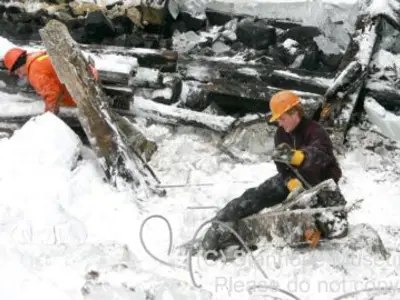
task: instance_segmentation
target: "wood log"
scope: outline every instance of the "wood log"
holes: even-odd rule
[[[133,96],[134,94],[132,88],[128,87],[128,85],[124,86],[120,86],[121,81],[114,85],[105,83],[102,79],[104,79],[100,75],[100,80],[102,84],[102,88],[106,95],[110,97],[111,102],[110,103],[113,108],[124,109],[129,110],[130,104],[133,100]],[[5,84],[0,84],[0,90],[6,93],[15,94],[20,94],[32,98],[36,100],[41,100],[41,97],[37,95],[35,91],[29,84],[19,80],[17,76],[10,76],[8,72],[4,69],[0,69],[0,80]],[[112,72],[104,72],[110,74]]]
[[[315,93],[323,95],[328,87],[332,84],[333,80],[335,74],[330,73],[316,72],[291,68],[288,68],[273,61],[268,62],[261,64],[237,63],[233,63],[225,61],[208,59],[203,57],[186,57],[179,57],[177,70],[184,80],[194,80],[202,82],[209,82],[218,79],[222,79],[239,81],[243,83],[257,83],[274,86],[284,89],[294,89],[302,91]]]
[[[338,74],[330,88],[327,91],[324,105],[320,116],[320,120],[324,127],[331,131],[331,136],[337,148],[341,147],[344,141],[349,124],[354,110],[361,96],[361,92],[364,86],[366,78],[368,74],[368,67],[372,57],[380,38],[380,32],[382,17],[373,18],[369,15],[360,15],[357,24],[356,29],[339,68],[342,72]]]
[[[393,111],[400,111],[400,93],[397,88],[390,86],[389,82],[381,81],[374,81],[368,80],[365,87],[366,92],[366,96],[370,96],[380,103],[385,109]]]
[[[159,70],[155,69],[139,67],[136,71],[136,72],[129,81],[129,86],[135,87],[146,88],[159,88],[163,87],[163,76],[162,74]]]
[[[80,47],[90,53],[95,54],[111,54],[128,56],[137,58],[139,66],[148,68],[152,68],[157,69],[163,72],[175,72],[177,67],[178,55],[177,51],[165,50],[157,50],[142,48],[130,48],[115,46],[91,45],[84,44],[80,44]]]
[[[193,111],[186,109],[170,106],[158,103],[138,97],[135,100],[132,106],[131,112],[136,116],[143,117],[161,123],[175,126],[178,125],[192,126],[207,129],[219,133],[225,133],[229,131],[235,123],[236,119],[229,116],[216,116],[200,112]]]
[[[99,75],[99,78],[102,84],[115,85],[124,86],[128,86],[129,84],[130,79],[134,76],[134,72],[132,71],[128,73],[124,72],[118,72],[99,69],[98,71]]]
[[[288,203],[276,205],[266,212],[260,213],[238,220],[234,226],[234,228],[249,247],[255,246],[264,238],[278,246],[297,246],[305,242],[304,233],[306,229],[314,229],[320,231],[323,239],[328,239],[341,238],[347,235],[348,230],[347,211],[345,207],[346,202],[338,186],[331,179],[325,181],[314,187],[306,191],[293,201]],[[224,228],[218,244],[221,250],[233,244],[235,245],[239,242],[228,229]]]
[[[103,45],[91,44],[79,44],[80,48],[89,54],[98,55],[106,54],[113,55],[118,55],[132,57],[138,58],[137,59],[139,66],[148,68],[152,68],[157,69],[163,72],[176,72],[177,68],[178,56],[178,52],[171,50],[162,50],[143,48],[139,48],[116,46]],[[25,47],[36,48],[44,48],[43,42],[36,42],[30,41],[28,45],[23,44],[19,41],[11,40],[10,41],[17,45]]]
[[[107,98],[100,86],[93,78],[89,71],[88,64],[78,45],[71,37],[66,26],[58,21],[51,20],[39,32],[50,56],[59,78],[66,86],[77,104],[78,118],[96,154],[108,180],[117,187],[124,187],[128,185],[135,189],[140,200],[142,192],[146,195],[155,193],[160,194],[165,194],[165,190],[157,189],[158,180],[139,156],[130,149],[123,135],[115,124],[115,118],[107,104]]]
[[[237,81],[222,79],[218,80],[214,80],[209,84],[204,86],[207,94],[207,98],[208,102],[214,102],[228,114],[233,114],[237,113],[241,114],[254,113],[270,113],[269,102],[273,94],[281,90],[282,89],[258,83],[241,83]],[[306,115],[312,118],[314,114],[319,108],[323,101],[323,97],[317,94],[307,93],[300,91],[296,91],[302,99]]]

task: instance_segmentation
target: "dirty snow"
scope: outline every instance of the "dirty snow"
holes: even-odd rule
[[[263,157],[246,163],[234,161],[217,147],[218,136],[207,131],[185,127],[171,128],[161,125],[147,124],[142,118],[138,120],[144,131],[158,143],[158,149],[150,163],[164,185],[169,186],[166,198],[154,197],[138,203],[129,191],[117,191],[103,181],[103,174],[93,154],[64,123],[49,112],[32,119],[11,137],[0,139],[0,210],[1,218],[0,249],[2,268],[0,272],[0,295],[5,299],[37,299],[147,299],[146,292],[155,295],[154,300],[181,299],[265,299],[266,292],[259,289],[249,295],[248,289],[270,282],[302,299],[332,299],[346,293],[365,288],[384,287],[400,288],[400,276],[398,272],[400,261],[400,221],[398,217],[400,186],[400,146],[381,135],[383,130],[369,123],[350,130],[348,152],[338,157],[344,173],[340,186],[349,204],[363,198],[357,209],[350,213],[349,220],[352,225],[367,223],[377,230],[391,256],[386,260],[365,251],[356,252],[340,246],[332,250],[327,243],[315,250],[286,248],[277,249],[267,243],[253,254],[269,278],[264,277],[249,256],[227,263],[206,261],[199,257],[193,257],[194,278],[201,288],[194,288],[187,267],[187,255],[179,253],[175,246],[191,238],[198,227],[215,214],[215,207],[221,207],[248,188],[257,185],[276,172],[274,164]],[[0,94],[0,111],[3,115],[37,113],[43,112],[43,104],[18,95]],[[144,239],[149,249],[160,258],[181,267],[166,266],[151,258],[144,250],[138,238],[143,219],[154,214],[159,214],[167,218],[173,230],[173,253],[168,257],[169,236],[165,222],[153,219],[144,226]],[[142,110],[165,110],[172,114],[178,110],[143,99],[136,102],[133,109]],[[209,122],[220,127],[228,126],[233,119],[218,118]],[[245,5],[260,9],[261,1],[237,1],[236,5]],[[0,37],[0,56],[11,45]],[[99,279],[85,279],[88,271],[99,271]],[[248,144],[248,152],[253,152],[260,145]],[[380,299],[398,299],[400,294],[389,296]],[[282,299],[292,299],[280,293],[275,292]],[[199,206],[208,206],[210,209],[194,209]],[[305,5],[320,5],[317,1]],[[356,1],[345,1],[352,5]]]
[[[158,220],[150,220],[144,228],[144,239],[149,249],[157,256],[182,268],[165,267],[145,254],[138,238],[139,229],[144,218],[153,214],[161,214],[169,220],[173,229],[175,246],[190,239],[200,224],[212,216],[215,209],[187,209],[198,206],[220,207],[249,187],[254,186],[275,173],[275,165],[268,161],[255,161],[248,163],[236,163],[216,148],[217,137],[209,132],[182,127],[175,130],[159,125],[143,127],[148,135],[158,143],[159,148],[150,163],[165,186],[172,185],[166,198],[156,197],[137,204],[128,191],[118,192],[102,181],[102,174],[91,151],[82,145],[74,133],[56,117],[48,112],[30,121],[10,139],[3,139],[0,143],[1,162],[0,183],[4,196],[1,203],[2,223],[2,253],[15,275],[6,281],[14,284],[0,290],[1,295],[36,294],[38,287],[37,282],[40,277],[43,300],[52,297],[78,299],[80,290],[85,283],[84,274],[92,269],[101,273],[99,281],[105,284],[87,288],[94,293],[84,299],[101,299],[111,294],[124,295],[129,299],[125,286],[134,287],[141,299],[139,291],[163,289],[172,294],[181,294],[183,298],[197,291],[199,299],[248,299],[247,288],[270,281],[263,277],[249,257],[231,263],[207,262],[198,257],[193,257],[196,283],[201,283],[203,289],[194,289],[186,265],[186,256],[174,249],[170,257],[166,256],[168,245],[168,233],[165,224]],[[278,251],[268,244],[255,252],[257,259],[274,284],[290,291],[302,299],[313,299],[322,293],[325,300],[356,289],[383,284],[400,287],[400,277],[395,274],[399,263],[398,246],[390,234],[400,228],[397,214],[400,185],[391,167],[398,165],[399,156],[389,157],[384,148],[380,151],[367,150],[363,146],[378,143],[380,136],[372,133],[358,130],[351,135],[354,139],[351,150],[339,160],[345,173],[340,185],[349,203],[362,198],[361,208],[349,214],[352,225],[366,222],[378,230],[392,257],[386,261],[367,253],[353,253],[349,250],[332,251],[324,246],[314,251],[284,248]],[[27,281],[32,283],[24,286],[23,292],[17,288]],[[3,278],[9,272],[3,268],[0,273]],[[116,254],[107,258],[107,250]],[[122,262],[129,267],[117,268]],[[171,279],[182,283],[173,285]],[[157,300],[166,299],[160,296]]]

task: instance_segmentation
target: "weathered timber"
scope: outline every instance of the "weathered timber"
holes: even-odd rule
[[[332,131],[332,138],[338,148],[343,144],[350,121],[354,110],[361,96],[361,92],[365,84],[365,81],[368,74],[368,67],[374,52],[379,42],[382,17],[371,18],[367,13],[359,16],[356,28],[339,68],[341,71],[335,79],[333,83],[327,91],[324,105],[320,117],[321,123]]]
[[[5,115],[5,116],[0,115],[0,123],[5,124],[12,124],[16,127],[12,127],[15,129],[19,129],[21,127],[33,117],[40,115],[40,114],[27,113],[25,114],[21,114],[13,116],[9,115]],[[58,116],[61,120],[63,120],[66,124],[72,128],[76,128],[81,127],[81,125],[77,117],[73,114],[60,112]]]
[[[158,88],[163,87],[163,76],[162,74],[159,70],[150,68],[138,67],[135,73],[129,81],[129,85],[133,87],[155,88]]]
[[[204,87],[207,95],[208,102],[215,102],[227,113],[240,113],[244,114],[249,113],[266,113],[270,112],[269,106],[269,102],[273,94],[282,89],[259,83],[242,83],[237,81],[222,79],[218,80],[214,80]],[[321,105],[323,100],[322,96],[317,94],[307,93],[300,91],[296,91],[302,99],[307,116],[312,117]]]
[[[131,150],[116,123],[115,116],[110,111],[107,101],[107,97],[102,90],[100,85],[95,81],[90,73],[88,64],[78,45],[71,37],[66,26],[55,20],[51,20],[39,31],[60,80],[65,84],[77,104],[78,112],[78,118],[96,154],[108,180],[114,185],[118,187],[129,185],[135,189],[140,199],[140,193],[143,192],[147,195],[154,193],[162,194],[166,192],[157,188],[158,181],[142,158]]]
[[[37,100],[42,98],[36,94],[35,90],[31,87],[29,83],[20,80],[15,76],[10,76],[8,72],[4,69],[0,69],[0,80],[5,84],[0,84],[0,90],[6,93],[15,94],[19,94]],[[134,94],[132,88],[125,86],[116,85],[108,84],[104,84],[100,75],[100,80],[102,84],[102,88],[106,95],[110,97],[110,103],[113,108],[125,109],[129,110],[130,103],[133,101],[133,96]]]
[[[100,81],[104,84],[111,84],[124,86],[128,86],[130,80],[133,75],[134,77],[134,72],[132,71],[128,73],[124,72],[118,72],[99,69],[98,72]]]
[[[304,192],[291,202],[280,204],[273,207],[268,211],[264,213],[260,213],[238,220],[234,226],[236,230],[248,246],[256,246],[262,239],[266,239],[276,245],[281,246],[294,246],[305,242],[304,233],[306,229],[314,229],[319,230],[322,234],[322,238],[327,239],[341,238],[346,236],[348,230],[347,211],[345,207],[346,202],[338,186],[331,179],[325,181],[314,187]],[[220,225],[223,232],[217,244],[220,249],[207,249],[214,250],[224,249],[230,245],[239,243],[229,230]]]
[[[174,126],[179,125],[192,126],[209,130],[220,133],[225,133],[229,131],[235,123],[236,119],[229,116],[215,116],[210,114],[188,110],[189,109],[179,108],[159,103],[152,101],[137,97],[133,103],[131,110],[133,115],[143,117],[153,121]]]
[[[316,72],[291,68],[288,68],[271,60],[262,64],[238,63],[233,63],[226,61],[208,59],[200,57],[183,57],[178,59],[178,65],[177,69],[180,75],[186,80],[194,80],[202,82],[209,82],[218,79],[235,80],[244,83],[256,83],[275,86],[281,88],[287,88],[320,94],[324,94],[326,90],[333,82],[334,74],[330,73]]]
[[[137,59],[139,66],[148,68],[152,68],[157,69],[163,72],[175,72],[177,67],[178,55],[178,51],[168,50],[162,50],[143,48],[125,47],[119,46],[115,46],[92,44],[79,44],[80,48],[85,51],[89,54],[100,55],[105,54],[126,56],[130,57],[134,57]],[[15,42],[16,45],[26,46],[36,48],[42,48],[44,47],[42,42],[34,42],[30,41],[28,45],[20,43]],[[13,40],[10,41],[14,42]]]
[[[396,111],[400,110],[400,93],[398,89],[394,87],[390,86],[389,82],[381,81],[367,81],[365,88],[366,90],[366,96],[370,96],[380,103],[384,108],[389,110]]]
[[[148,68],[152,68],[157,69],[163,72],[175,72],[177,66],[178,54],[176,51],[166,50],[157,50],[142,48],[136,48],[113,46],[95,45],[91,45],[81,44],[80,47],[90,53],[97,54],[112,54],[128,56],[137,58],[139,66]]]

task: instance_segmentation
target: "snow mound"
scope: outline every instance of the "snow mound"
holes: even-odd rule
[[[23,126],[20,130],[16,131],[12,138],[4,142],[7,144],[0,148],[0,159],[2,167],[0,171],[0,176],[8,177],[13,173],[27,174],[33,171],[35,166],[41,169],[48,168],[53,168],[71,170],[75,165],[80,152],[81,142],[78,136],[60,119],[50,112],[34,118],[33,118]]]

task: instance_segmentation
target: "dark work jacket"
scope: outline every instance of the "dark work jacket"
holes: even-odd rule
[[[292,148],[304,151],[305,157],[303,162],[299,167],[295,167],[308,183],[313,186],[327,179],[332,178],[337,184],[342,175],[342,172],[333,152],[333,145],[328,134],[322,126],[318,122],[304,118],[303,118],[293,131],[290,133],[286,133],[282,127],[279,127],[276,132],[274,141],[276,146],[282,143],[288,143]],[[285,183],[292,178],[296,178],[296,176],[292,170],[290,170],[288,166],[283,163],[275,162],[279,173],[280,173],[285,181]]]

